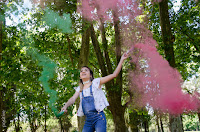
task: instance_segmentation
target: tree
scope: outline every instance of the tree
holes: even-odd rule
[[[176,67],[175,62],[174,54],[174,50],[173,46],[174,38],[172,34],[170,22],[169,18],[168,7],[168,0],[162,0],[159,4],[160,22],[161,24],[162,38],[164,46],[165,56],[166,60],[169,62],[170,66],[172,66],[174,68]],[[170,127],[170,131],[173,132],[182,132],[183,130],[183,126],[182,122],[181,115],[176,116],[172,115],[170,115],[169,119]]]
[[[88,25],[90,25],[86,22],[87,21],[83,19],[82,28],[82,39],[80,52],[78,65],[78,69],[79,69],[83,66],[87,66],[89,62],[89,51],[90,53],[89,47],[90,49],[89,43],[90,45],[89,40],[89,35],[90,37],[89,29],[90,29]],[[84,125],[85,117],[78,117],[78,130],[81,131],[82,131]],[[76,106],[78,111],[80,101],[78,101],[80,100],[76,101]]]
[[[1,62],[0,65],[1,63],[0,68],[1,70],[2,60],[2,52],[3,38],[3,26],[4,20],[1,20],[5,17],[2,16],[3,13],[4,15],[2,8],[0,11],[1,12],[1,16],[0,19],[1,17],[0,24],[0,59]],[[2,125],[3,121],[2,120],[3,116],[2,118],[3,106],[3,97],[2,99],[3,95],[2,87],[0,87],[1,88],[0,91],[0,119],[1,119],[0,123],[1,121],[0,126],[0,131],[3,131],[3,126],[2,128],[3,124]],[[2,76],[1,79],[2,81]]]
[[[9,29],[5,27],[5,21],[1,21],[1,40],[2,40],[0,45],[1,45],[2,50],[1,53],[1,65],[0,67],[1,71],[5,71],[3,72],[1,72],[1,85],[0,90],[1,98],[0,102],[1,106],[1,124],[0,131],[6,131],[8,128],[12,119],[14,119],[14,115],[16,114],[17,110],[13,108],[15,108],[15,93],[17,89],[17,76],[19,73],[19,66],[18,59],[16,59],[16,57],[19,53],[19,49],[14,46],[16,41],[15,40],[15,36],[16,30],[17,29],[12,27]],[[9,31],[10,33],[10,29],[14,32],[12,32],[14,37],[12,37],[8,38],[7,35]],[[6,55],[4,54],[3,56],[3,53],[7,53]],[[6,17],[3,15],[4,16],[3,19]]]
[[[199,14],[197,13],[198,11],[198,2],[185,0],[181,2],[180,9],[176,12],[172,9],[173,5],[174,4],[171,3],[175,1],[163,1],[162,2],[158,4],[154,4],[149,11],[151,11],[150,20],[151,18],[150,24],[151,26],[149,27],[154,34],[153,34],[158,43],[159,44],[158,49],[161,55],[163,55],[169,62],[171,66],[178,69],[182,76],[184,80],[193,75],[197,70],[199,66],[198,55],[198,46],[195,46],[198,40],[197,36],[194,35],[199,34],[196,26]],[[188,65],[188,63],[192,70],[188,70]],[[181,127],[181,118],[179,118],[180,125]],[[148,7],[146,8],[147,12],[149,7]],[[190,63],[192,62],[191,66],[189,63]],[[161,27],[161,30],[158,29]],[[163,13],[163,17],[161,16]],[[158,7],[159,4],[159,9]],[[168,5],[169,7],[166,6]],[[162,9],[163,6],[163,11]],[[160,9],[159,11],[157,10]],[[187,16],[192,16],[190,17]],[[162,17],[163,19],[160,18]],[[190,24],[187,23],[189,22]]]
[[[127,128],[126,127],[125,123],[124,114],[126,106],[122,106],[121,97],[122,99],[122,72],[120,72],[120,73],[116,79],[116,81],[112,80],[109,82],[105,84],[106,89],[107,93],[107,97],[110,104],[109,108],[108,108],[111,112],[112,113],[115,126],[115,130],[116,132],[121,131],[126,131]],[[91,25],[90,33],[91,35],[92,42],[97,58],[102,74],[102,76],[106,76],[112,73],[113,69],[114,69],[110,62],[111,62],[109,57],[108,54],[108,49],[105,47],[108,47],[106,41],[105,37],[105,33],[102,23],[101,27],[103,46],[104,47],[103,52],[105,53],[105,57],[103,55],[101,51],[100,46],[95,33],[93,25]],[[116,22],[114,28],[115,26],[115,40],[116,54],[117,63],[119,62],[121,55],[121,46],[120,41],[118,22]],[[106,60],[105,62],[104,57]]]

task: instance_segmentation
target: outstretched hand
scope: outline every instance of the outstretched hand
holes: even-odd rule
[[[61,110],[61,112],[64,111],[64,113],[67,113],[67,108],[64,106]]]
[[[124,60],[128,58],[129,56],[130,55],[126,52],[122,55],[121,60]]]
[[[124,60],[128,58],[131,51],[134,50],[134,46],[132,46],[129,50],[122,55],[121,59]]]

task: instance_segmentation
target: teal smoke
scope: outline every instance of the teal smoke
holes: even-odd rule
[[[39,50],[32,45],[30,45],[34,43],[34,40],[31,38],[24,38],[23,41],[24,41],[24,45],[21,47],[26,47],[26,51],[28,55],[32,56],[32,59],[37,61],[39,62],[38,65],[43,67],[43,70],[39,79],[46,93],[49,94],[50,97],[49,102],[49,106],[53,112],[56,116],[56,117],[60,117],[64,112],[60,112],[60,114],[55,106],[55,105],[57,98],[57,91],[54,90],[50,88],[49,80],[53,78],[55,73],[55,69],[57,66],[50,58],[44,55],[39,53]],[[63,16],[59,16],[58,13],[54,12],[54,11],[49,9],[45,9],[45,14],[43,18],[41,19],[51,28],[58,28],[63,33],[70,33],[74,30],[71,29],[72,23],[70,17],[70,15],[64,13]]]
[[[64,12],[62,16],[58,16],[60,15],[54,11],[50,9],[46,8],[45,11],[45,12],[44,16],[42,20],[45,21],[46,25],[47,25],[51,28],[56,28],[60,29],[62,33],[70,33],[74,30],[71,29],[72,23],[70,16],[70,14],[65,14]]]
[[[53,78],[55,73],[55,69],[57,66],[50,58],[44,55],[39,53],[39,50],[32,45],[30,45],[34,43],[34,40],[31,38],[24,38],[23,40],[25,44],[25,45],[21,47],[26,47],[26,50],[27,54],[31,55],[33,60],[35,60],[39,62],[38,65],[43,67],[43,70],[39,79],[43,87],[45,92],[50,96],[49,102],[49,106],[53,112],[56,116],[56,117],[60,117],[64,112],[60,112],[60,114],[55,106],[55,105],[57,98],[57,91],[54,90],[50,88],[49,80]],[[63,33],[71,33],[72,31],[71,27],[72,25],[71,19],[69,14],[65,14],[65,13],[61,16],[57,15],[59,14],[55,12],[54,11],[49,9],[45,9],[45,14],[43,18],[41,19],[51,28],[58,28]]]
[[[39,81],[40,81],[43,87],[45,92],[50,96],[49,102],[49,106],[56,116],[58,115],[58,111],[55,105],[57,98],[57,91],[54,90],[50,88],[49,80],[53,78],[55,73],[55,69],[57,66],[50,58],[42,54],[40,54],[38,49],[33,47],[34,46],[30,45],[31,41],[28,46],[28,44],[26,44],[26,53],[31,56],[33,60],[38,61],[38,65],[43,67],[43,71],[41,72],[41,76],[39,77]],[[26,40],[26,42],[30,41],[30,39],[28,40]]]

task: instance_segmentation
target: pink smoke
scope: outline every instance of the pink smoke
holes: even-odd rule
[[[136,71],[132,73],[131,78],[132,76],[132,82],[136,85],[134,89],[139,91],[140,95],[139,100],[141,106],[146,106],[144,105],[148,104],[154,108],[160,110],[164,112],[168,112],[172,114],[180,114],[186,111],[195,110],[197,110],[198,107],[196,102],[196,98],[182,92],[181,84],[183,81],[180,74],[177,70],[173,68],[169,65],[168,61],[164,60],[160,54],[158,53],[156,48],[153,43],[157,44],[156,43],[153,39],[149,38],[147,43],[151,43],[152,42],[151,46],[146,44],[138,43],[133,46],[140,51],[140,57],[138,56],[132,56],[133,58],[134,63],[137,63]],[[139,62],[137,61],[144,59],[144,63]],[[146,65],[146,67],[141,70],[141,67],[145,67],[142,65]],[[140,59],[137,58],[139,57]]]
[[[110,21],[114,20],[113,15],[114,12],[118,17],[123,16],[128,16],[130,11],[134,11],[135,12],[131,12],[136,16],[140,14],[141,14],[141,10],[137,8],[139,4],[137,0],[125,0],[127,1],[119,0],[82,0],[82,3],[81,0],[78,2],[79,4],[77,11],[82,14],[82,16],[86,19],[90,21],[96,20],[98,21],[100,20],[104,22],[106,21]]]
[[[148,30],[148,18],[144,15],[142,16],[143,9],[139,6],[139,1],[135,0],[82,0],[82,4],[78,8],[78,12],[80,12],[85,19],[92,21],[99,21],[104,22],[108,21],[113,23],[115,21],[119,21],[121,38],[123,44],[125,49],[130,48],[130,53],[133,49],[134,55],[132,53],[132,61],[136,66],[136,70],[130,71],[129,75],[131,79],[130,91],[132,91],[135,96],[135,101],[136,99],[141,106],[146,106],[147,104],[153,107],[154,109],[175,114],[179,114],[183,112],[197,109],[196,98],[190,96],[190,95],[182,93],[181,84],[183,81],[180,74],[176,69],[172,68],[166,60],[158,53],[156,48],[157,44],[155,40],[153,40],[152,34],[150,30]],[[160,2],[163,0],[155,0],[152,2]],[[143,17],[141,23],[139,17]]]

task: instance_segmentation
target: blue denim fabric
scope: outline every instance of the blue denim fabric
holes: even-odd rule
[[[93,93],[92,92],[92,84],[90,87],[90,96],[84,97],[83,92],[82,90],[82,103],[83,113],[85,114],[86,118],[85,124],[83,128],[82,132],[95,132],[93,131],[100,132],[106,132],[106,119],[105,115],[103,111],[99,112],[95,109]]]

